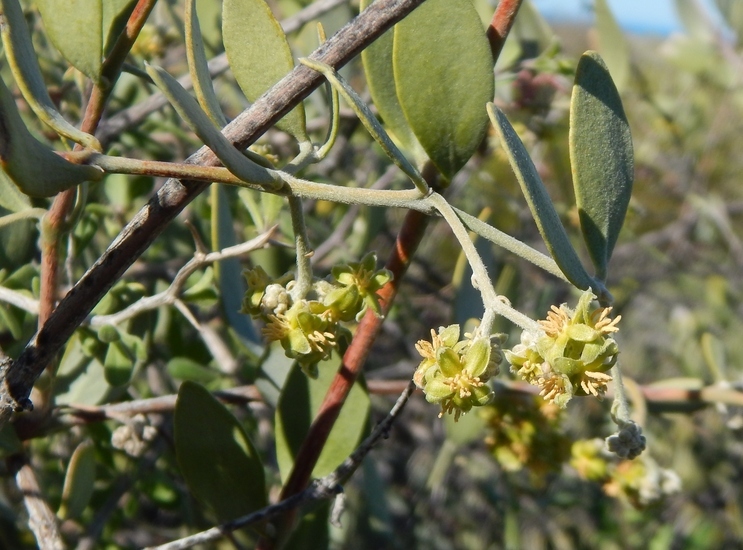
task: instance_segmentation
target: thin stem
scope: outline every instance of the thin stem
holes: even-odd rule
[[[16,483],[22,494],[25,506],[29,516],[28,525],[35,537],[40,550],[64,550],[65,546],[58,527],[56,517],[43,497],[42,492],[36,477],[35,473],[29,464],[23,464],[15,475]]]
[[[471,266],[475,283],[481,294],[486,313],[481,324],[481,333],[486,337],[490,335],[494,319],[492,313],[488,316],[488,311],[494,312],[508,319],[525,330],[540,330],[537,322],[509,306],[504,300],[498,297],[482,260],[468,234],[467,230],[448,202],[439,194],[433,193],[429,198],[451,228]]]
[[[288,202],[289,204],[295,240],[296,261],[297,271],[295,279],[296,285],[292,290],[292,300],[300,300],[304,298],[311,288],[313,279],[313,275],[311,261],[312,252],[307,233],[304,219],[303,204],[301,199],[294,197],[289,197]]]

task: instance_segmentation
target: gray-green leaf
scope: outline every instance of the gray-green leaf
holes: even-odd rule
[[[313,380],[307,377],[295,363],[283,387],[276,412],[276,446],[277,458],[282,479],[286,480],[293,465],[295,457],[338,369],[339,362],[337,358],[318,364],[318,378]],[[355,449],[368,427],[368,417],[370,405],[369,395],[359,381],[351,390],[331,431],[313,472],[313,477],[322,477],[334,470]]]
[[[225,51],[232,71],[240,87],[249,101],[253,102],[280,80],[294,68],[293,57],[282,28],[264,0],[223,0],[223,23],[222,28]],[[304,106],[300,103],[276,125],[301,141],[307,141]]]
[[[487,108],[489,115],[507,155],[537,226],[550,254],[568,280],[578,288],[587,289],[592,286],[592,281],[582,264],[566,233],[552,202],[530,157],[523,144],[504,114],[491,103]]]
[[[266,505],[266,492],[263,466],[255,448],[240,424],[230,412],[205,389],[196,383],[186,381],[179,388],[174,417],[176,457],[182,473],[191,491],[200,502],[213,510],[220,521],[227,521],[262,508]]]
[[[393,67],[398,100],[408,122],[418,140],[438,170],[449,180],[467,162],[484,137],[487,125],[486,103],[492,100],[494,92],[493,58],[481,21],[470,0],[428,0],[394,28]]]
[[[573,181],[583,237],[599,278],[605,281],[607,266],[623,224],[632,191],[634,168],[632,138],[621,100],[607,68],[600,56],[595,52],[589,51],[582,56],[577,67],[571,102],[569,144]]]

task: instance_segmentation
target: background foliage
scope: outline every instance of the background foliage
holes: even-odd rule
[[[618,338],[636,418],[644,427],[653,461],[681,477],[681,491],[647,507],[632,484],[592,482],[570,457],[570,442],[608,435],[607,403],[575,399],[561,420],[534,408],[522,385],[505,381],[498,387],[498,406],[453,424],[418,395],[346,489],[348,506],[340,527],[327,528],[327,506],[311,511],[291,547],[384,548],[733,548],[743,544],[740,398],[714,390],[741,389],[743,266],[739,140],[743,107],[741,80],[743,18],[734,1],[717,0],[728,27],[718,28],[694,11],[696,2],[678,0],[685,33],[661,38],[619,34],[603,1],[596,1],[596,28],[551,28],[526,1],[496,68],[496,104],[507,113],[534,160],[573,242],[581,242],[568,158],[568,117],[571,82],[579,55],[590,46],[601,51],[618,85],[632,131],[635,153],[635,184],[628,217],[613,254],[608,287],[623,318]],[[141,314],[120,325],[115,335],[90,325],[78,330],[61,357],[53,391],[59,410],[41,438],[16,423],[51,508],[58,511],[70,547],[128,548],[160,543],[208,527],[234,514],[203,506],[176,455],[180,441],[171,411],[154,411],[138,424],[69,413],[65,405],[89,406],[175,394],[183,381],[194,381],[212,391],[253,385],[261,392],[228,408],[254,445],[242,446],[247,464],[255,453],[263,460],[266,487],[277,487],[321,391],[302,404],[286,396],[307,381],[278,348],[261,356],[254,327],[238,314],[244,289],[236,262],[199,268],[187,281],[182,298],[192,318],[167,305]],[[392,406],[385,387],[402,388],[420,360],[412,345],[435,327],[482,316],[482,311],[447,225],[432,224],[364,370],[370,397],[360,389],[352,396],[353,420],[338,437],[337,457],[345,457],[367,429],[366,414],[379,419]],[[293,263],[291,222],[280,198],[225,186],[197,198],[148,250],[96,308],[95,316],[117,312],[164,289],[194,253],[193,231],[218,248],[247,240],[278,223],[272,246],[251,253],[241,265],[260,265],[272,276],[282,275]],[[491,130],[475,157],[452,179],[449,201],[538,249],[545,249],[503,150]],[[64,284],[74,283],[162,182],[154,178],[111,175],[92,187],[65,244]],[[307,201],[305,216],[314,248],[313,266],[322,275],[337,263],[355,261],[373,248],[384,258],[403,216],[398,210]],[[309,179],[359,186],[400,187],[404,180],[372,142],[353,114],[343,108],[339,140],[328,158],[310,169]],[[543,317],[550,305],[577,301],[566,285],[500,249],[477,243],[501,294],[534,319]],[[163,108],[115,136],[114,153],[146,159],[181,160],[201,145],[171,108]],[[160,0],[134,48],[132,62],[153,61],[175,75],[187,73],[182,36],[183,4]],[[0,227],[0,285],[38,298],[38,224],[32,220]],[[71,121],[80,118],[83,80],[49,42],[37,10],[26,11],[50,96]],[[34,548],[18,488],[10,475],[4,479],[0,512],[2,545],[9,548]],[[16,357],[36,329],[36,315],[0,300],[0,349]],[[122,74],[102,129],[151,95],[153,87],[130,74]],[[211,57],[222,52],[219,2],[197,2],[204,42]],[[229,71],[215,80],[216,93],[228,120],[247,105]],[[321,142],[329,118],[323,92],[306,99],[307,129]],[[284,160],[296,152],[285,134],[271,130],[258,146]],[[288,37],[296,58],[318,47],[314,25],[306,25]],[[345,3],[320,17],[329,36],[359,9]],[[125,426],[138,432],[144,447],[128,454],[116,445],[116,432]],[[0,435],[9,474],[19,442],[7,427]],[[278,0],[270,4],[279,18],[289,17],[309,2]],[[362,65],[355,61],[342,72],[358,91],[365,88]],[[85,496],[66,473],[71,462],[80,466]],[[14,202],[28,199],[2,195],[0,215],[16,211]],[[672,391],[704,389],[712,405]],[[518,343],[519,333],[503,319],[496,328]],[[220,201],[220,232],[212,231],[214,201]],[[493,8],[480,0],[474,3],[486,23]],[[255,532],[238,532],[239,544],[254,545]],[[12,83],[4,58],[0,76]],[[33,206],[48,207],[47,199],[32,199]],[[192,388],[189,399],[208,399]],[[45,130],[27,115],[37,134]]]

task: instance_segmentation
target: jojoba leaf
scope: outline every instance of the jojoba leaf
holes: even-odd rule
[[[123,386],[129,382],[135,363],[135,359],[123,343],[119,340],[109,344],[104,361],[104,370],[106,381],[112,386]]]
[[[220,521],[227,521],[262,508],[266,505],[266,492],[263,465],[251,441],[236,418],[203,387],[193,382],[186,381],[180,387],[175,409],[174,422],[176,456],[182,474],[192,494],[203,504],[214,511]]]
[[[387,130],[414,159],[419,166],[428,158],[417,139],[406,119],[397,97],[397,92],[393,72],[393,31],[388,31],[380,37],[368,47],[362,51],[361,55],[370,94],[384,125]],[[362,10],[372,3],[371,0],[363,0],[360,6]]]
[[[487,125],[486,103],[492,101],[494,92],[493,58],[481,21],[470,0],[428,0],[394,28],[393,69],[398,99],[405,117],[421,145],[442,175],[450,180],[469,159],[483,139]]]
[[[206,56],[195,5],[195,0],[187,0],[185,10],[185,27],[186,49],[189,71],[198,102],[209,117],[218,128],[224,127],[226,122],[212,85],[212,82],[208,67]]]
[[[223,0],[223,21],[222,28],[225,51],[232,71],[240,87],[249,101],[253,102],[281,79],[294,68],[293,58],[283,30],[264,0]],[[277,124],[279,128],[292,135],[300,141],[307,141],[304,106],[300,103]]]
[[[102,62],[103,39],[102,32],[102,0],[37,0],[37,5],[43,19],[46,32],[52,42],[69,63],[94,81],[99,81]]]
[[[578,288],[587,289],[592,286],[592,279],[585,270],[566,233],[552,202],[530,157],[519,137],[504,114],[491,103],[487,105],[487,110],[521,188],[534,219],[550,254],[568,280]]]
[[[55,132],[87,147],[100,151],[102,147],[95,137],[76,128],[62,117],[49,97],[33,47],[28,27],[18,0],[0,0],[0,11],[5,18],[5,24],[0,26],[5,54],[14,77],[23,96],[40,120],[52,128]],[[77,16],[79,10],[73,10],[66,4],[59,9],[61,13]]]
[[[599,279],[605,280],[607,267],[624,220],[631,195],[634,175],[633,146],[630,130],[619,95],[604,62],[596,52],[589,51],[582,56],[577,67],[571,102],[569,144],[572,174],[582,233]]]
[[[48,197],[86,181],[97,181],[105,175],[99,167],[75,164],[67,161],[32,136],[21,119],[14,99],[2,80],[0,78],[0,166],[24,194],[35,197]]]
[[[87,506],[93,493],[96,469],[95,448],[91,441],[86,441],[77,446],[70,459],[63,486],[62,499],[57,515],[63,520],[79,518]]]
[[[211,149],[229,171],[245,182],[275,187],[281,184],[267,170],[254,163],[236,149],[224,135],[220,132],[195,100],[178,82],[162,68],[151,65],[146,65],[146,70],[154,82],[173,106],[181,117],[204,143]]]
[[[338,369],[340,362],[336,356],[329,360],[318,364],[318,377],[312,380],[304,374],[299,366],[295,363],[282,389],[275,415],[276,429],[276,453],[282,480],[286,480],[292,468],[297,453]],[[330,433],[312,473],[313,477],[322,477],[334,470],[357,447],[368,427],[368,416],[370,408],[369,396],[362,384],[357,381],[351,390]]]

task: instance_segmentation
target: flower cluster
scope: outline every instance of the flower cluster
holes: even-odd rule
[[[262,331],[268,341],[279,341],[289,357],[295,359],[306,373],[314,378],[317,374],[317,363],[330,357],[332,351],[350,342],[351,332],[342,324],[359,318],[369,309],[381,316],[381,309],[376,292],[392,279],[391,273],[387,269],[376,270],[376,256],[370,252],[359,262],[335,267],[332,271],[332,281],[316,280],[311,291],[312,298],[294,296],[295,283],[291,273],[274,280],[260,267],[244,272],[248,287],[243,300],[242,311],[264,321],[265,325]]]
[[[440,418],[444,413],[454,413],[456,421],[461,414],[468,412],[474,406],[481,406],[489,403],[492,398],[492,391],[486,382],[498,372],[498,366],[502,359],[500,348],[503,338],[499,335],[490,338],[484,337],[474,337],[466,333],[464,340],[459,341],[460,331],[459,325],[451,325],[447,327],[440,327],[437,333],[431,329],[431,341],[421,340],[416,344],[416,348],[423,358],[416,370],[413,378],[417,386],[423,390],[428,402],[440,404],[441,408]]]
[[[604,442],[599,439],[576,441],[572,447],[571,465],[578,473],[580,477],[589,481],[601,483],[604,491],[608,496],[624,498],[635,507],[641,509],[660,502],[666,497],[680,491],[681,487],[680,479],[674,471],[662,468],[650,457],[644,456],[639,460],[624,459],[617,461],[616,457],[606,451]]]
[[[515,472],[525,470],[529,472],[532,482],[536,485],[543,485],[547,473],[559,471],[570,456],[571,440],[561,429],[562,411],[558,406],[541,398],[514,392],[502,392],[492,403],[481,410],[480,415],[485,420],[487,435],[485,441],[496,460],[505,471]]]
[[[511,371],[526,381],[541,388],[540,395],[563,408],[574,395],[592,395],[599,397],[604,393],[611,377],[607,372],[617,361],[618,347],[611,335],[618,331],[617,324],[621,316],[612,319],[608,316],[612,308],[601,308],[591,309],[591,303],[595,298],[592,292],[586,290],[581,297],[575,311],[571,310],[564,304],[558,308],[553,306],[546,319],[539,321],[540,332],[524,331],[521,336],[521,342],[510,351],[506,351],[506,357],[511,365]]]

